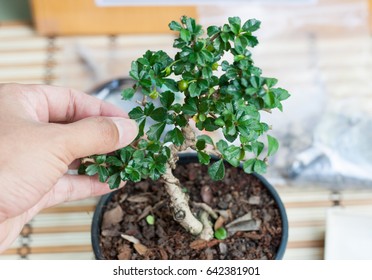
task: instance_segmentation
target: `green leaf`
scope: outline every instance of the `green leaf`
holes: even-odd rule
[[[150,102],[147,102],[144,108],[144,113],[146,116],[150,116],[155,108],[154,104]]]
[[[134,96],[135,92],[136,91],[132,88],[127,88],[123,90],[122,93],[122,99],[125,100],[129,100]]]
[[[196,98],[187,98],[186,100],[185,98],[185,103],[182,107],[182,110],[184,114],[192,116],[196,114],[198,112],[197,103],[196,104],[197,100]]]
[[[208,165],[210,162],[211,157],[207,153],[200,151],[197,152],[198,159],[201,164]]]
[[[164,91],[166,92],[161,93],[160,100],[161,103],[165,108],[169,109],[170,107],[174,101],[175,100],[175,96],[173,92],[169,91]]]
[[[78,174],[81,175],[85,175],[86,173],[87,166],[86,166],[83,164],[81,164],[78,169]]]
[[[180,37],[183,41],[188,42],[191,40],[191,33],[190,31],[186,29],[182,29],[180,32]]]
[[[139,122],[138,129],[138,134],[136,138],[136,140],[143,136],[144,134],[144,130],[146,123],[146,118],[145,118]]]
[[[138,106],[134,108],[128,113],[128,114],[130,118],[136,120],[140,119],[144,117],[144,113],[142,108]]]
[[[118,157],[113,156],[109,156],[106,161],[106,163],[107,163],[112,166],[114,166],[121,167],[123,164],[124,163],[117,158]]]
[[[206,146],[206,143],[204,139],[198,139],[196,143],[196,148],[199,150],[204,150]]]
[[[214,55],[209,51],[205,49],[204,48],[201,52],[202,55],[205,61],[210,63],[214,62]]]
[[[267,135],[268,145],[268,151],[267,156],[271,156],[276,153],[279,147],[279,143],[278,143],[277,139],[269,135]]]
[[[204,79],[210,79],[212,77],[213,73],[212,68],[207,66],[203,68],[202,71],[202,75]]]
[[[180,103],[177,103],[173,104],[170,108],[170,110],[172,110],[177,113],[180,113],[182,109],[182,105]]]
[[[197,52],[201,51],[205,46],[205,41],[197,41],[194,45],[194,51]]]
[[[133,170],[129,175],[130,180],[134,182],[138,182],[141,181],[141,175],[139,171],[135,170]]]
[[[276,106],[276,99],[274,93],[272,91],[268,91],[263,97],[264,102],[266,107],[269,108],[275,108]]]
[[[167,159],[170,158],[171,154],[171,151],[169,147],[165,146],[163,146],[162,149],[161,154],[165,156]]]
[[[167,111],[166,109],[162,107],[159,107],[154,110],[153,111],[150,116],[152,119],[158,122],[164,122],[167,117]]]
[[[179,126],[180,127],[184,127],[186,126],[188,121],[185,117],[184,115],[177,115],[175,119],[175,124]]]
[[[169,26],[170,30],[177,31],[181,31],[182,27],[178,22],[174,21],[170,22],[168,26]]]
[[[160,142],[155,141],[155,142],[150,143],[146,148],[146,150],[154,153],[158,153],[160,151],[161,147]]]
[[[278,100],[282,101],[285,100],[290,97],[290,95],[287,90],[280,88],[276,88],[278,89],[271,89],[271,91],[275,94],[278,99]]]
[[[221,227],[217,229],[214,233],[214,237],[219,240],[223,240],[227,238],[228,234],[226,229],[223,227]]]
[[[208,172],[210,176],[213,180],[220,180],[224,177],[225,173],[225,168],[224,163],[222,159],[220,159],[214,163],[208,168]]]
[[[228,144],[225,142],[227,141],[225,141],[221,139],[222,140],[219,140],[216,144],[217,148],[220,152],[221,153],[223,154],[225,150],[226,148],[227,150]]]
[[[106,161],[106,157],[108,156],[105,155],[99,155],[95,157],[95,161],[97,164],[101,164],[105,162]]]
[[[258,157],[261,153],[264,148],[264,144],[261,142],[257,142],[259,141],[255,142],[254,142],[251,144],[252,150],[256,157]]]
[[[124,148],[120,150],[120,157],[122,162],[124,163],[128,163],[128,162],[130,159],[132,155],[132,154],[128,149]]]
[[[148,131],[147,134],[149,140],[154,140],[158,141],[160,139],[161,135],[162,134],[164,130],[166,125],[165,122],[161,122],[163,123],[158,123],[151,126]]]
[[[121,180],[120,175],[119,177],[119,173],[116,173],[112,175],[108,178],[107,182],[108,184],[110,189],[115,189],[119,187]]]
[[[175,144],[177,146],[181,146],[183,143],[185,139],[184,135],[183,134],[178,128],[174,128],[173,130],[168,131],[165,137],[164,141],[167,142],[171,142]]]
[[[243,30],[244,31],[249,32],[253,32],[259,29],[260,27],[261,22],[255,19],[251,19],[247,20],[244,24],[242,28]]]
[[[214,131],[220,128],[218,127],[220,126],[215,125],[214,123],[214,119],[211,117],[207,117],[203,124],[205,130],[208,131]]]
[[[96,174],[97,174],[98,170],[98,166],[95,164],[91,164],[93,165],[89,165],[86,169],[85,171],[88,176],[92,176]]]
[[[266,85],[270,88],[276,85],[278,81],[277,79],[273,78],[265,78]]]
[[[204,140],[206,144],[214,145],[213,141],[211,137],[207,135],[199,135],[198,137],[197,135],[197,140]]]
[[[138,162],[142,162],[144,159],[145,155],[143,150],[136,150],[132,155],[133,159]]]
[[[248,45],[251,47],[255,47],[258,43],[258,41],[256,37],[255,36],[251,36],[245,35],[245,37],[246,37],[248,41]]]
[[[254,167],[256,160],[255,158],[247,160],[243,164],[243,168],[244,172],[248,173],[252,173],[254,171]]]
[[[219,32],[220,32],[220,28],[216,26],[209,26],[207,29],[207,33],[209,37],[211,37]]]
[[[231,30],[235,35],[239,34],[241,25],[241,19],[238,17],[229,17],[228,20],[230,24],[231,28]]]
[[[223,153],[226,158],[226,159],[230,160],[231,159],[238,158],[240,154],[240,148],[233,145],[232,145],[228,147],[224,150],[224,153]]]
[[[234,47],[236,51],[240,54],[244,53],[244,52],[246,45],[247,44],[244,44],[240,37],[236,37],[234,41]],[[244,57],[243,55],[238,55],[234,57],[235,62],[236,61],[239,61],[245,58]]]
[[[137,61],[133,61],[131,65],[131,69],[129,73],[132,78],[137,81],[140,79],[138,69],[138,63]]]
[[[230,38],[230,37],[229,33],[223,32],[222,32],[220,36],[221,36],[222,41],[225,43],[227,43]]]
[[[98,166],[97,169],[100,183],[101,182],[106,182],[107,179],[109,174],[107,169],[103,166]]]
[[[267,165],[266,164],[264,161],[257,159],[254,165],[254,171],[257,173],[262,174],[266,172]]]
[[[188,90],[190,94],[191,97],[196,97],[200,95],[201,94],[201,90],[200,87],[198,87],[197,83],[191,83],[188,88]]]
[[[176,92],[178,92],[178,86],[176,82],[172,79],[163,79],[162,81],[165,87],[171,91]]]

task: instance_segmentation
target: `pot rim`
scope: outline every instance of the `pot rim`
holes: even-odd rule
[[[281,242],[276,253],[275,260],[279,260],[283,259],[286,248],[288,241],[288,235],[289,229],[288,220],[285,208],[283,203],[278,193],[274,187],[261,175],[256,173],[252,173],[252,175],[259,179],[262,183],[268,190],[272,196],[278,207],[282,222],[282,235]],[[94,212],[91,229],[91,239],[93,251],[96,259],[99,260],[104,260],[100,245],[100,228],[102,221],[103,210],[116,192],[117,191],[112,192],[102,196],[99,201]],[[180,153],[179,157],[184,163],[195,162],[196,157],[196,153]],[[242,165],[239,166],[242,168]]]

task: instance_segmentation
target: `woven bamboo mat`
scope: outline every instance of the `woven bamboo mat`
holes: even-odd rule
[[[152,49],[168,49],[173,39],[172,35],[124,36],[63,37],[49,38],[37,36],[29,26],[20,25],[0,25],[0,83],[12,82],[25,83],[45,83],[72,87],[86,91],[90,89],[96,84],[114,77],[122,77],[128,72],[129,62],[143,53],[150,44]],[[356,34],[352,40],[341,38],[321,38],[315,42],[306,38],[294,40],[288,43],[287,39],[278,39],[262,45],[258,58],[258,64],[271,75],[279,78],[283,84],[288,84],[294,89],[314,87],[314,76],[306,70],[312,61],[306,54],[311,53],[315,43],[318,53],[318,65],[323,71],[323,79],[327,81],[326,85],[332,95],[342,98],[356,91],[361,95],[370,96],[372,87],[369,79],[367,85],[363,79],[366,67],[371,70],[372,61],[363,59],[360,52],[371,52],[371,42]],[[28,259],[92,259],[93,255],[90,243],[90,225],[97,198],[69,203],[45,210],[31,221],[31,233],[28,227],[10,249],[0,256],[0,259],[19,259],[21,254],[26,254]],[[284,259],[322,259],[324,252],[325,220],[326,210],[333,205],[331,190],[314,186],[308,187],[293,187],[283,181],[274,180],[273,183],[281,196],[286,207],[289,220],[289,241]],[[372,188],[350,189],[341,191],[341,204],[350,208],[372,211]],[[355,66],[351,72],[350,64]],[[348,51],[348,56],[342,55]],[[27,244],[29,248],[21,245]]]

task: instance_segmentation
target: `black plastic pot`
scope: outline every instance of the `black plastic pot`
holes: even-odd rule
[[[93,218],[91,230],[91,240],[94,253],[96,260],[103,260],[105,259],[102,253],[100,245],[100,238],[101,226],[103,214],[107,205],[115,193],[115,191],[106,195],[102,196],[97,205]],[[268,190],[274,199],[278,206],[282,222],[282,239],[279,247],[275,257],[276,260],[280,260],[283,258],[286,248],[288,240],[288,221],[287,216],[284,205],[279,196],[277,192],[274,188],[265,178],[258,174],[254,174],[263,184]],[[195,163],[199,161],[198,160],[195,154],[180,154],[179,164]]]

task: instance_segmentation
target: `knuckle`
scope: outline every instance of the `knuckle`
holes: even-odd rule
[[[98,133],[97,138],[98,136],[101,140],[103,145],[107,146],[111,146],[113,147],[117,144],[119,135],[118,132],[117,128],[113,121],[107,118],[98,116],[97,117],[93,117],[98,129]]]

